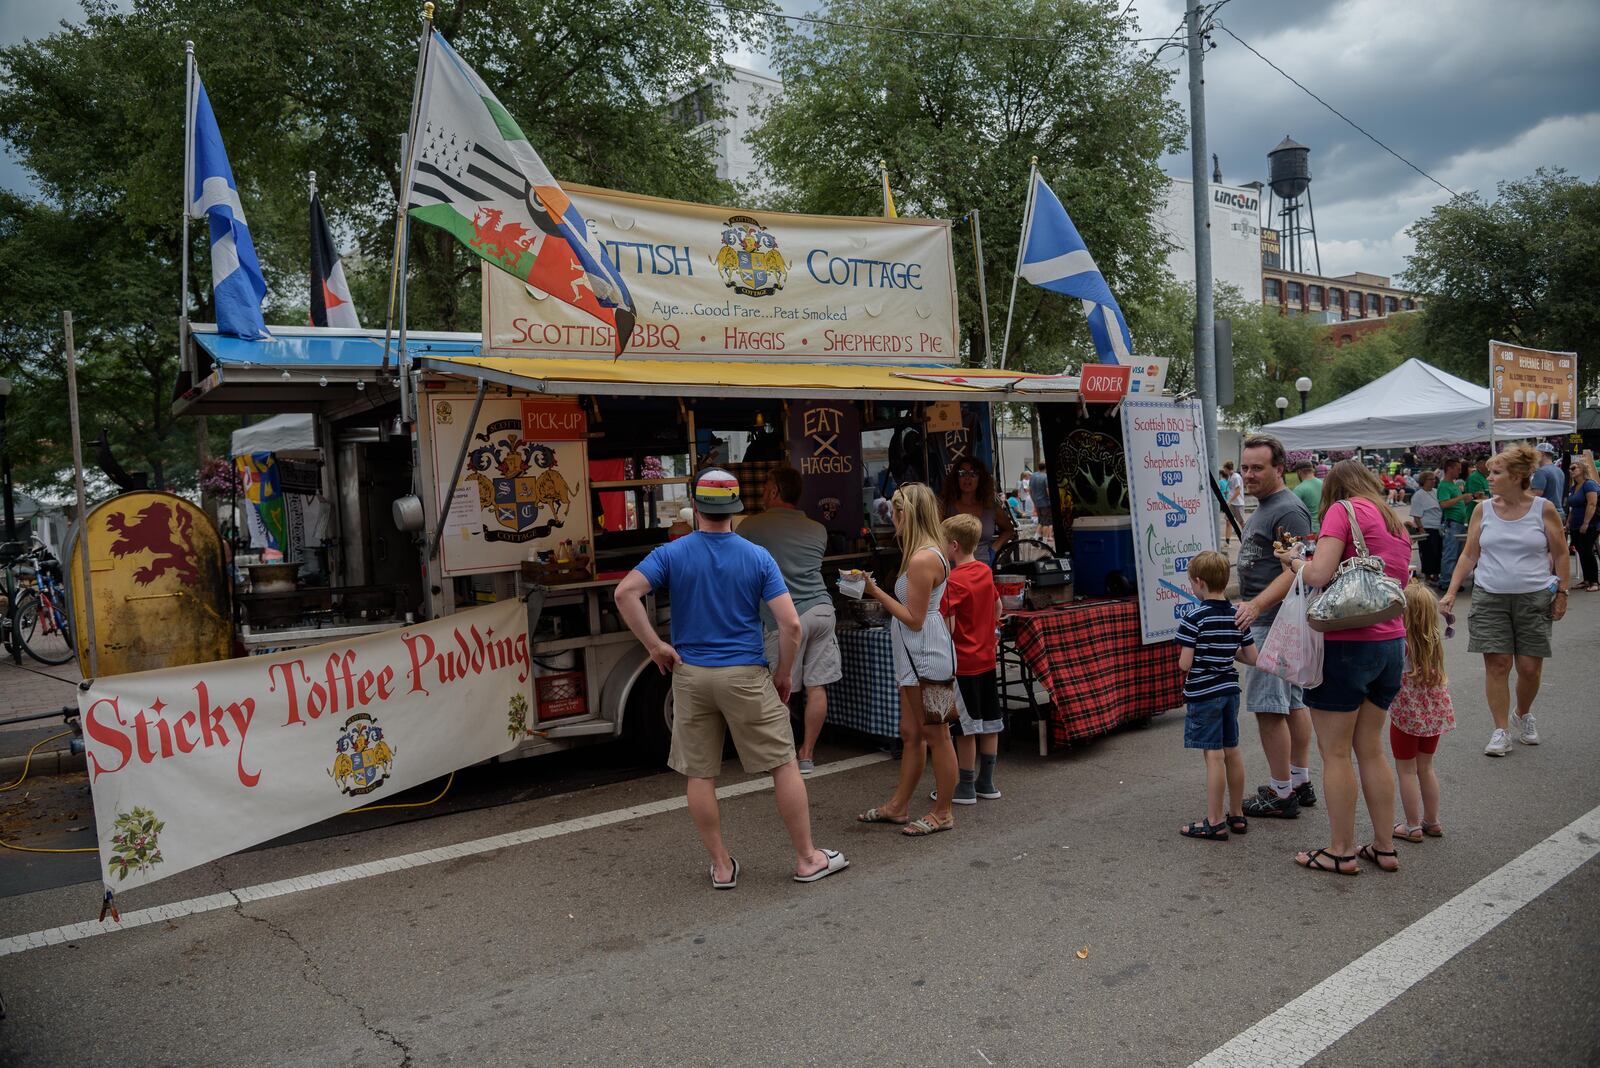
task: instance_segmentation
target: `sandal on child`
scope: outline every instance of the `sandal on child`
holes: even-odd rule
[[[1244,834],[1248,833],[1248,821],[1246,817],[1242,815],[1230,815],[1226,815],[1226,823],[1230,831],[1235,834]]]
[[[1398,856],[1396,851],[1381,851],[1376,849],[1374,844],[1368,844],[1358,848],[1358,856],[1373,863],[1381,870],[1391,873],[1398,872],[1399,868]],[[1394,861],[1392,867],[1385,866],[1381,858],[1388,858]]]
[[[1342,856],[1333,854],[1325,849],[1318,848],[1297,854],[1295,860],[1301,867],[1311,870],[1347,876],[1356,876],[1360,874],[1359,866],[1347,869],[1339,866],[1346,863],[1354,864],[1357,860],[1357,855]],[[1331,866],[1323,862],[1324,858],[1333,862]]]
[[[1429,837],[1443,837],[1445,833],[1441,823],[1429,823],[1425,821],[1421,824],[1421,828],[1424,834]]]
[[[1410,826],[1402,821],[1395,824],[1393,830],[1393,836],[1397,839],[1413,843],[1419,843],[1423,841],[1425,831],[1422,825]]]
[[[1179,830],[1180,835],[1187,837],[1215,841],[1227,841],[1229,837],[1229,829],[1226,824],[1211,825],[1208,818],[1201,821],[1192,822]]]

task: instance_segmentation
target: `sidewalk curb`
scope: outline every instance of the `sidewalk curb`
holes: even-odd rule
[[[69,774],[86,770],[85,753],[73,753],[68,749],[54,749],[35,753],[27,769],[28,776],[43,775]],[[27,759],[26,754],[0,757],[0,781],[8,782],[21,776]]]

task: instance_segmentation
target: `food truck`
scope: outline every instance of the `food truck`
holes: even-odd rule
[[[272,327],[270,340],[247,341],[192,327],[177,414],[269,413],[301,434],[282,458],[248,444],[239,460],[251,503],[302,496],[300,521],[279,524],[294,586],[274,588],[237,568],[241,641],[252,650],[282,649],[437,618],[483,603],[526,597],[534,678],[527,737],[508,757],[621,738],[664,756],[671,720],[670,688],[616,613],[611,590],[652,548],[687,530],[679,516],[695,471],[712,462],[738,475],[748,511],[757,510],[767,471],[785,462],[802,472],[804,511],[829,529],[826,581],[840,568],[870,567],[892,583],[899,559],[880,499],[894,482],[939,481],[954,458],[969,454],[993,467],[993,406],[1017,402],[1049,406],[1062,427],[1089,413],[1075,378],[967,369],[956,364],[960,343],[949,222],[844,218],[740,211],[575,187],[568,192],[628,279],[640,314],[626,355],[616,359],[609,330],[499,270],[484,267],[482,334],[418,333],[387,342],[382,331]],[[648,606],[664,632],[672,609],[665,595]],[[1057,483],[1056,514],[1071,515],[1071,493]]]

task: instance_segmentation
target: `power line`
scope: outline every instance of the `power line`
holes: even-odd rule
[[[1235,34],[1223,23],[1217,21],[1216,26],[1286,79],[1358,132],[1426,179],[1456,198],[1462,196],[1403,156],[1334,107]]]
[[[1064,44],[1071,38],[1058,37],[972,33],[876,26],[841,21],[810,16],[801,16],[769,11],[739,7],[708,1],[707,7],[732,14],[756,16],[868,33],[995,41]],[[1167,38],[1125,38],[1128,43],[1168,41],[1172,38],[1169,34]]]

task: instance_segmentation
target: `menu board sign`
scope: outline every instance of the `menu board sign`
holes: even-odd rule
[[[1490,341],[1490,372],[1491,406],[1498,436],[1508,437],[1569,432],[1574,428],[1576,419],[1578,356],[1574,353],[1533,349],[1498,341]],[[1545,423],[1549,426],[1505,426],[1506,423]]]
[[[1133,528],[1143,643],[1149,644],[1174,638],[1183,609],[1197,601],[1187,579],[1188,564],[1199,551],[1216,549],[1216,532],[1208,483],[1209,467],[1198,400],[1128,399],[1121,408],[1128,483],[1132,504]]]

